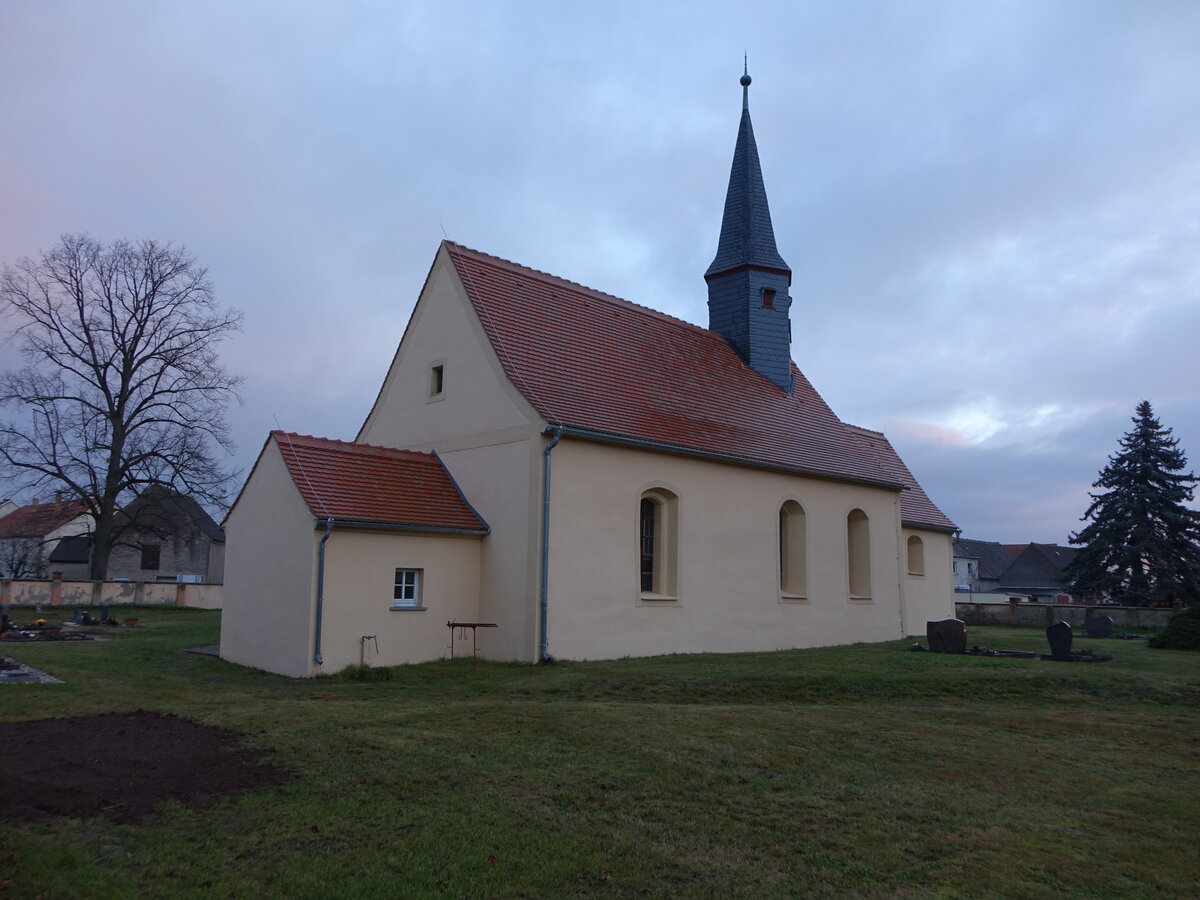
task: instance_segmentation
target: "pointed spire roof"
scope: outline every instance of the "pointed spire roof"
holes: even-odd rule
[[[751,80],[747,70],[740,80],[743,90],[743,110],[731,170],[717,254],[705,274],[706,278],[737,268],[752,267],[785,272],[790,276],[790,268],[779,254],[777,249],[748,106],[748,90]]]

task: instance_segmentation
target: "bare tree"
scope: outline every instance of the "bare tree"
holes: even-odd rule
[[[0,278],[0,305],[13,320],[26,366],[0,378],[0,400],[11,416],[0,424],[0,458],[25,488],[52,487],[86,503],[93,520],[91,578],[106,578],[109,552],[119,537],[119,506],[149,484],[165,485],[217,507],[225,501],[232,478],[218,461],[233,451],[224,409],[242,380],[227,374],[216,353],[220,341],[239,328],[241,314],[217,307],[207,273],[184,248],[152,241],[101,243],[87,236],[66,235],[53,250],[6,268]]]
[[[34,538],[12,538],[0,542],[0,575],[6,578],[19,579],[40,578],[44,577],[46,569],[45,545],[42,541]]]

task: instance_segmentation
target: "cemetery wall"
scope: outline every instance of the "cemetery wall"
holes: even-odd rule
[[[1082,629],[1089,616],[1111,616],[1116,629],[1133,631],[1165,628],[1168,622],[1182,610],[1171,608],[1153,608],[1092,605],[1025,603],[1012,604],[1006,601],[974,602],[956,601],[956,616],[968,625],[998,625],[1045,628],[1057,621],[1066,621],[1074,628]]]
[[[0,603],[13,606],[88,606],[106,604],[119,604],[157,606],[174,606],[207,609],[222,609],[224,585],[191,583],[66,581],[59,579],[35,580],[4,580],[0,581]]]

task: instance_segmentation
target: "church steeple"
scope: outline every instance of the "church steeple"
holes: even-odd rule
[[[748,88],[752,81],[746,70],[740,80],[743,90],[743,108],[730,176],[717,252],[705,275],[709,295],[710,329],[726,337],[750,367],[788,393],[792,390],[789,310],[791,299],[787,294],[792,272],[777,250],[748,105]]]

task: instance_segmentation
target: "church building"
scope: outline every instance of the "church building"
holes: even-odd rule
[[[272,431],[228,518],[221,657],[293,677],[332,673],[350,664],[391,665],[439,659],[464,644],[450,622],[477,623],[478,655],[497,660],[599,659],[671,653],[757,651],[900,639],[954,613],[951,537],[956,527],[930,500],[883,434],[841,422],[791,360],[791,270],[777,249],[748,107],[749,76],[744,74],[742,111],[716,255],[706,273],[710,327],[706,329],[584,286],[446,241],[441,243],[374,405],[353,443]]]

